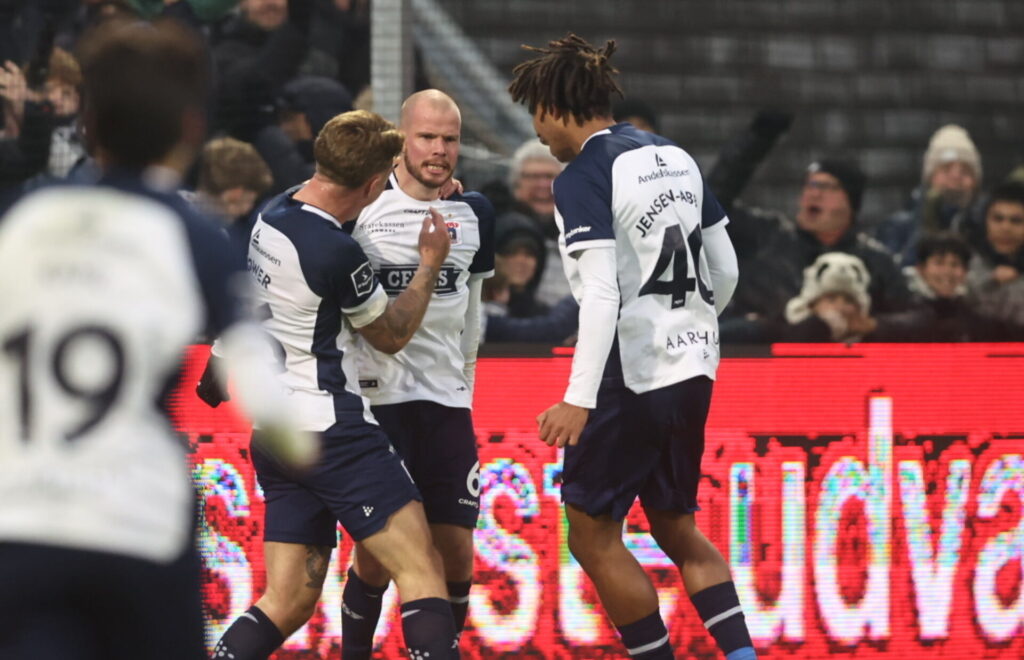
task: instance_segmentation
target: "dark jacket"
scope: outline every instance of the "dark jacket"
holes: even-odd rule
[[[38,103],[27,101],[25,105],[24,116],[20,134],[17,138],[0,139],[0,187],[16,186],[45,170],[49,159],[52,135],[55,124],[55,119],[52,107],[48,102]]]
[[[737,251],[741,276],[732,304],[731,314],[750,314],[769,319],[781,318],[788,301],[800,293],[803,281],[803,270],[810,265],[823,253],[836,251],[855,255],[863,261],[871,276],[868,292],[873,302],[872,309],[880,313],[894,312],[906,309],[909,303],[909,293],[904,279],[891,254],[880,243],[853,227],[834,245],[826,246],[812,234],[797,228],[795,224],[780,215],[746,208],[737,204],[730,215],[729,232]]]
[[[576,333],[578,328],[579,308],[573,296],[566,296],[546,313],[522,318],[511,315],[487,315],[485,342],[525,342],[555,344],[561,344]]]
[[[925,235],[946,231],[952,231],[962,235],[969,239],[973,239],[970,230],[977,224],[973,217],[977,206],[959,207],[944,203],[937,195],[928,195],[924,187],[918,187],[912,194],[906,208],[892,214],[876,227],[874,235],[883,246],[897,256],[899,263],[904,266],[914,265],[917,261],[916,249],[918,243]]]

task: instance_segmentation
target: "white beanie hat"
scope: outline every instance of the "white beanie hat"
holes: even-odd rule
[[[850,254],[839,252],[831,252],[820,255],[812,265],[804,269],[804,279],[800,294],[789,301],[785,311],[786,320],[792,324],[800,323],[812,315],[811,306],[824,295],[830,293],[844,293],[850,295],[858,304],[865,315],[870,309],[871,300],[868,291],[868,286],[871,278],[863,261],[857,257]]]
[[[924,156],[922,174],[922,182],[927,185],[934,172],[940,165],[951,162],[963,162],[972,169],[980,185],[982,175],[982,167],[980,155],[974,143],[965,129],[958,125],[952,124],[947,124],[936,131],[932,136]]]

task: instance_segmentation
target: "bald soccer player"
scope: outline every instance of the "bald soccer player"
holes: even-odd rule
[[[433,208],[443,216],[452,246],[420,328],[402,351],[390,355],[361,340],[358,371],[363,394],[370,399],[373,413],[406,464],[421,493],[433,543],[441,556],[457,633],[461,633],[467,613],[474,559],[473,534],[479,510],[479,464],[471,411],[475,363],[480,334],[481,282],[493,273],[494,208],[480,193],[457,194],[441,200],[442,190],[451,182],[460,147],[461,115],[455,102],[439,90],[425,90],[412,95],[403,104],[400,127],[406,135],[402,156],[382,195],[360,214],[352,234],[366,254],[388,296],[399,296],[407,287],[415,267],[417,232],[422,220]],[[371,658],[373,638],[390,575],[372,555],[357,547],[343,594],[342,659],[359,660]]]

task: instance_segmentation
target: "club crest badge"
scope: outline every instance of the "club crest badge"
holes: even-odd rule
[[[449,220],[446,223],[447,228],[451,241],[451,245],[459,245],[462,241],[462,233],[461,222]]]

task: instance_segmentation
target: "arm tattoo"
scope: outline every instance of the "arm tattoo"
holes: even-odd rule
[[[306,586],[313,589],[321,589],[326,576],[329,564],[332,548],[328,546],[307,545],[306,548],[307,553],[305,562],[307,575],[310,579]]]

